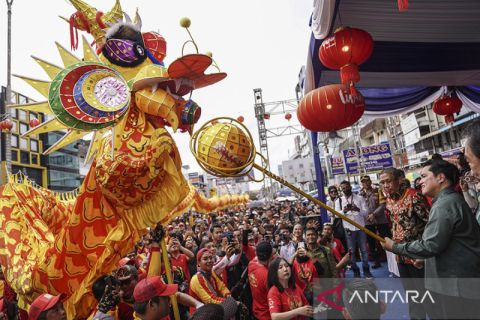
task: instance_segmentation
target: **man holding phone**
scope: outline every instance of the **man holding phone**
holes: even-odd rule
[[[360,277],[360,271],[356,263],[356,253],[359,247],[361,253],[363,269],[363,274],[365,278],[372,278],[368,261],[367,241],[365,232],[359,229],[353,225],[343,220],[343,224],[346,234],[348,248],[352,250],[351,260],[352,262],[352,269],[356,278]],[[352,193],[352,188],[349,181],[344,181],[341,183],[341,187],[343,194],[341,201],[343,206],[342,208],[343,214],[352,220],[363,226],[365,225],[365,219],[369,213],[364,198],[358,195]]]

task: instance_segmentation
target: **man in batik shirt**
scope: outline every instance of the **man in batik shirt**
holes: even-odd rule
[[[403,243],[410,242],[421,239],[429,214],[429,206],[424,196],[416,190],[402,183],[402,175],[400,170],[393,168],[387,168],[380,175],[380,182],[387,197],[386,206],[390,213],[390,218],[392,222],[392,234],[394,243]],[[400,275],[403,280],[403,284],[406,290],[424,290],[422,281],[409,281],[408,278],[424,278],[423,261],[414,260],[403,256],[397,256],[397,262]],[[410,319],[426,319],[425,308],[421,304],[410,301],[409,305]]]

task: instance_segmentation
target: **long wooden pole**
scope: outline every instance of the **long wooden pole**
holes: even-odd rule
[[[164,238],[161,242],[162,255],[166,273],[167,279],[168,284],[173,284],[172,272],[170,264],[168,257],[168,255],[165,237]],[[172,294],[171,298],[170,296],[175,320],[180,320],[180,315],[176,296]]]
[[[382,242],[386,242],[383,238],[342,214],[333,209],[307,193],[291,184],[282,178],[263,168],[257,164],[254,163],[253,166],[255,168],[271,178],[277,181],[291,189],[297,193],[300,194],[309,200],[327,210],[336,216],[344,220],[358,228],[376,240]]]

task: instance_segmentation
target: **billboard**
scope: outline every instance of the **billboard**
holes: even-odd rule
[[[381,143],[383,144],[361,147],[361,164],[365,169],[368,172],[383,170],[385,168],[392,167],[393,163],[391,151],[389,143]],[[346,149],[348,150],[343,150],[343,154],[345,162],[346,171],[350,174],[358,174],[359,172],[358,166],[359,168],[358,158],[355,149]]]
[[[330,158],[331,164],[332,174],[334,175],[345,174],[345,168],[344,161],[343,157],[332,157]]]

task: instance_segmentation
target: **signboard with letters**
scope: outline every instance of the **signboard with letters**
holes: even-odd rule
[[[361,163],[367,172],[378,171],[393,166],[392,153],[391,155],[390,145],[387,143],[381,143],[383,144],[361,147],[362,154],[361,155]],[[345,165],[347,173],[352,174],[358,174],[359,172],[358,166],[359,167],[357,155],[355,149],[348,149],[343,151]]]
[[[331,163],[332,173],[334,175],[345,174],[345,170],[344,161],[343,157],[331,157],[330,159]]]

